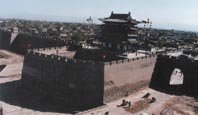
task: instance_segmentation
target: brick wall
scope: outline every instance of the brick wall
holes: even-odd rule
[[[57,39],[59,38],[55,38],[40,36],[25,34],[21,34],[23,33],[19,34],[18,35],[11,45],[11,50],[17,53],[21,54],[25,54],[27,51],[27,49],[44,48],[53,47],[65,46],[66,45],[66,41],[62,40]]]
[[[104,101],[107,102],[117,99],[118,99],[124,96],[128,93],[128,94],[132,93],[140,88],[148,86],[151,79],[152,74],[153,70],[156,60],[156,56],[154,55],[144,57],[131,59],[126,59],[117,61],[113,61],[108,63],[105,63],[105,77],[104,75],[105,82]]]
[[[173,57],[168,56],[164,55],[159,55],[157,59],[157,60],[151,82],[150,87],[167,92],[174,93],[183,93],[188,95],[191,94],[198,94],[197,87],[198,89],[198,83],[197,85],[198,77],[197,78],[198,73],[197,69],[198,67],[198,61],[196,60],[185,59]],[[172,73],[175,68],[177,68],[181,70],[184,76],[184,81],[183,85],[169,85],[170,79]]]
[[[11,33],[6,31],[0,30],[0,49],[9,49],[10,47]]]
[[[98,106],[103,104],[104,80],[104,63],[96,63],[70,59],[63,57],[54,56],[42,54],[30,51],[25,56],[23,69],[22,76],[22,84],[25,88],[29,88],[31,90],[35,91],[35,92],[44,94],[52,99],[56,100],[58,102],[63,103],[67,107],[75,107],[79,108],[84,107],[90,108]]]
[[[126,95],[126,93],[130,94],[139,89],[148,86],[150,82],[151,77],[156,60],[156,56],[152,55],[144,57],[131,59],[127,59],[109,62],[102,63],[89,61],[72,59],[51,55],[40,54],[44,50],[49,50],[48,48],[46,49],[40,48],[42,49],[30,51],[25,56],[24,65],[22,75],[23,86],[32,90],[36,92],[40,91],[53,99],[57,99],[69,106],[87,106],[94,107],[120,98]]]

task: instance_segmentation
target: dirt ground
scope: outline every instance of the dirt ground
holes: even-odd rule
[[[125,110],[134,114],[135,113],[139,112],[149,107],[149,103],[147,101],[143,100],[138,100],[140,101],[134,102],[129,108],[128,106]]]
[[[0,74],[0,78],[12,76],[19,75],[21,74],[21,72],[23,64],[23,56],[15,54],[16,53],[12,53],[5,50],[0,50],[0,56],[1,54],[2,58],[0,58],[0,65],[5,65],[5,67],[1,70]]]
[[[164,104],[164,110],[161,111],[161,114],[166,115],[172,114],[183,115],[198,115],[198,102],[195,98],[191,97],[183,96],[179,96],[181,97],[176,97],[171,99]]]
[[[8,58],[10,56],[8,55],[7,54],[2,52],[3,50],[0,52],[0,58]]]

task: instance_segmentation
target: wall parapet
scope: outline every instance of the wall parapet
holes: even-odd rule
[[[198,80],[197,75],[198,74],[197,70],[198,64],[198,60],[194,60],[196,59],[181,56],[161,55],[159,55],[156,62],[155,67],[153,72],[151,81],[150,86],[151,88],[162,91],[167,93],[171,93],[172,94],[173,92],[177,94],[178,93],[184,95],[191,95],[198,94],[197,90],[198,86],[196,81]],[[179,69],[181,74],[183,77],[183,82],[182,84],[173,84],[175,85],[170,84],[172,77],[173,72],[177,69]],[[178,83],[179,78],[178,80],[177,78],[177,83]]]
[[[54,50],[67,50],[67,47],[65,46],[62,46],[58,47],[54,47],[42,48],[28,49],[27,48],[28,52],[32,51],[37,52],[47,51]]]
[[[123,64],[133,62],[140,60],[144,60],[154,58],[158,57],[157,56],[157,54],[150,54],[152,55],[142,56],[144,57],[139,57],[128,59],[119,60],[107,62],[104,63],[105,66],[109,66]]]
[[[19,35],[21,35],[25,36],[29,38],[36,39],[41,39],[46,40],[55,41],[68,42],[66,40],[62,40],[57,37],[45,36],[40,35],[36,35],[28,33],[24,33],[20,32]]]
[[[164,55],[160,55],[157,57],[161,58],[169,60],[169,59],[174,60],[183,60],[189,62],[198,62],[198,60],[196,60],[192,58],[182,58],[169,55],[168,55],[162,54]]]
[[[57,55],[49,54],[40,53],[43,51],[55,49],[55,50],[58,49],[66,49],[66,47],[52,47],[50,48],[44,48],[32,49],[28,49],[28,51],[26,55],[38,56],[39,57],[44,59],[48,59],[62,63],[70,63],[79,64],[77,63],[84,64],[104,64],[100,62],[88,61],[82,60],[70,58]]]
[[[67,47],[66,46],[62,46],[60,47],[52,47],[44,48],[28,49],[27,55],[28,54],[29,55],[38,55],[45,58],[49,58],[50,57],[51,59],[63,62],[63,60],[65,60],[64,62],[82,63],[87,64],[87,63],[92,64],[104,64],[105,66],[109,66],[123,64],[137,61],[149,59],[158,57],[157,56],[157,54],[152,54],[141,57],[138,57],[129,59],[125,59],[113,61],[107,62],[99,62],[91,61],[76,59],[60,56],[53,54],[46,54],[42,53],[45,51],[60,50],[67,50]]]

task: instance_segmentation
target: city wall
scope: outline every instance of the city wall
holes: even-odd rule
[[[2,30],[0,30],[0,49],[9,49],[10,48],[11,36],[11,32],[6,31]]]
[[[65,107],[84,108],[92,108],[103,104],[104,82],[104,63],[97,63],[86,61],[76,60],[58,56],[42,54],[35,51],[29,51],[25,56],[23,69],[22,74],[22,86],[30,90],[43,95],[59,103],[64,104]]]
[[[187,95],[192,94],[198,94],[198,89],[197,91],[198,86],[198,82],[197,84],[198,78],[198,70],[197,72],[198,65],[198,61],[196,60],[187,59],[174,57],[163,55],[159,55],[157,59],[151,81],[150,86],[152,88],[166,92],[174,93],[187,94]],[[184,80],[183,85],[169,85],[170,79],[172,73],[175,68],[176,68],[180,69],[183,74],[184,78]]]
[[[118,99],[139,89],[147,86],[150,82],[151,77],[156,59],[156,55],[151,55],[144,57],[137,58],[131,59],[125,59],[121,60],[102,63],[103,62],[97,62],[81,60],[72,59],[53,55],[42,54],[41,52],[58,49],[56,48],[38,48],[40,49],[29,50],[25,57],[22,75],[23,86],[32,90],[43,93],[53,99],[58,99],[63,102],[69,106],[78,106],[88,105],[91,107],[99,105]],[[59,49],[63,49],[66,47],[59,47]]]
[[[118,99],[125,96],[130,94],[139,89],[145,87],[149,85],[156,60],[156,55],[149,55],[149,56],[131,59],[127,59],[109,62],[106,62],[104,68],[104,80],[105,85],[104,94],[104,102],[108,102],[113,100]]]
[[[56,47],[42,48],[30,49],[26,50],[29,52],[34,51],[32,52],[37,52],[43,54],[48,54],[48,55],[52,54],[56,54],[58,49],[59,50],[62,51],[60,50],[66,51],[68,48],[65,46],[59,46],[61,47]]]
[[[20,34],[19,33],[17,37],[16,35],[16,38],[11,45],[11,50],[17,53],[21,54],[25,54],[27,51],[27,49],[44,48],[52,47],[65,46],[67,42],[68,41],[57,39],[59,38],[48,37],[44,36],[32,35],[21,33]]]
[[[59,38],[50,37],[35,35],[28,34],[24,33],[13,33],[8,31],[2,30],[0,28],[0,49],[3,49],[10,50],[17,53],[25,55],[23,54],[27,53],[28,48],[29,49],[42,48],[54,47],[58,47],[65,46],[67,43],[67,41],[58,39]]]

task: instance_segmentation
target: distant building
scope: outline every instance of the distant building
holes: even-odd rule
[[[60,33],[59,37],[65,39],[69,36],[65,33]]]
[[[38,34],[38,30],[35,28],[31,28],[30,31],[31,34]]]
[[[132,44],[135,44],[139,42],[137,42],[138,36],[138,28],[135,26],[141,22],[134,20],[136,19],[132,19],[130,11],[128,14],[117,14],[112,12],[110,16],[111,17],[106,18],[98,19],[101,20],[104,24],[101,25],[102,33],[101,42],[103,43],[103,47],[113,50],[122,50],[127,51],[132,49]]]
[[[4,22],[2,18],[0,16],[0,24]]]
[[[47,33],[48,29],[47,28],[43,28],[42,31],[42,33]]]
[[[13,27],[9,29],[11,30],[10,31],[13,33],[18,33],[18,28],[17,27]]]

